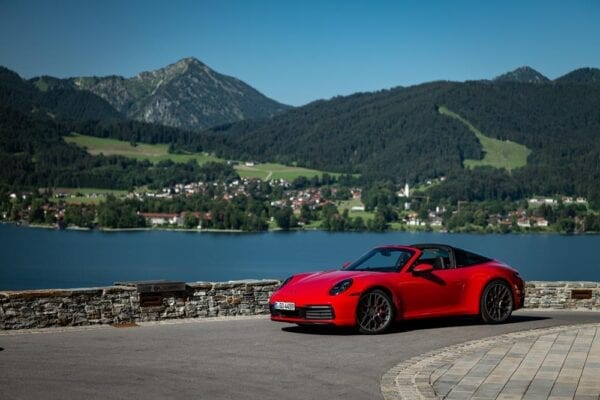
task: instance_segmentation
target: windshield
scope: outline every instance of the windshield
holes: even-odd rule
[[[406,263],[412,255],[412,252],[408,250],[395,248],[377,248],[372,250],[350,265],[346,270],[365,271],[394,272],[399,271]]]

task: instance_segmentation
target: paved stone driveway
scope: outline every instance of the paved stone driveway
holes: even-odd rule
[[[382,392],[386,399],[423,399],[444,398],[449,400],[464,399],[583,399],[600,399],[600,324],[554,328],[515,333],[450,347],[403,362],[388,372],[382,380]]]

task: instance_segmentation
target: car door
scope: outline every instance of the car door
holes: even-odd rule
[[[404,272],[400,279],[399,288],[402,305],[402,313],[405,318],[411,318],[442,315],[459,314],[462,306],[462,298],[465,292],[466,278],[464,270],[455,268],[454,257],[450,248],[442,247],[429,247],[421,249],[422,253],[415,263]],[[423,273],[413,272],[414,267],[420,264],[430,264],[434,269]]]

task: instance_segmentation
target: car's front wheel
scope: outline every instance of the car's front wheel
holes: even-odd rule
[[[393,322],[395,312],[393,303],[389,295],[385,292],[379,289],[375,289],[365,293],[361,297],[358,304],[357,313],[357,321],[359,332],[367,334],[377,334],[382,333],[389,329]]]
[[[480,315],[482,320],[487,323],[501,323],[505,322],[510,318],[513,308],[513,298],[510,286],[505,281],[497,280],[489,283],[485,288],[482,294],[480,308]]]

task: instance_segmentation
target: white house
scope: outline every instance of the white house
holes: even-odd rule
[[[141,216],[145,218],[147,222],[151,225],[162,225],[171,224],[176,225],[180,224],[180,219],[178,214],[170,213],[140,213]]]
[[[521,218],[517,220],[517,225],[520,227],[525,228],[529,228],[531,227],[531,223],[530,223],[529,219],[525,218]]]

